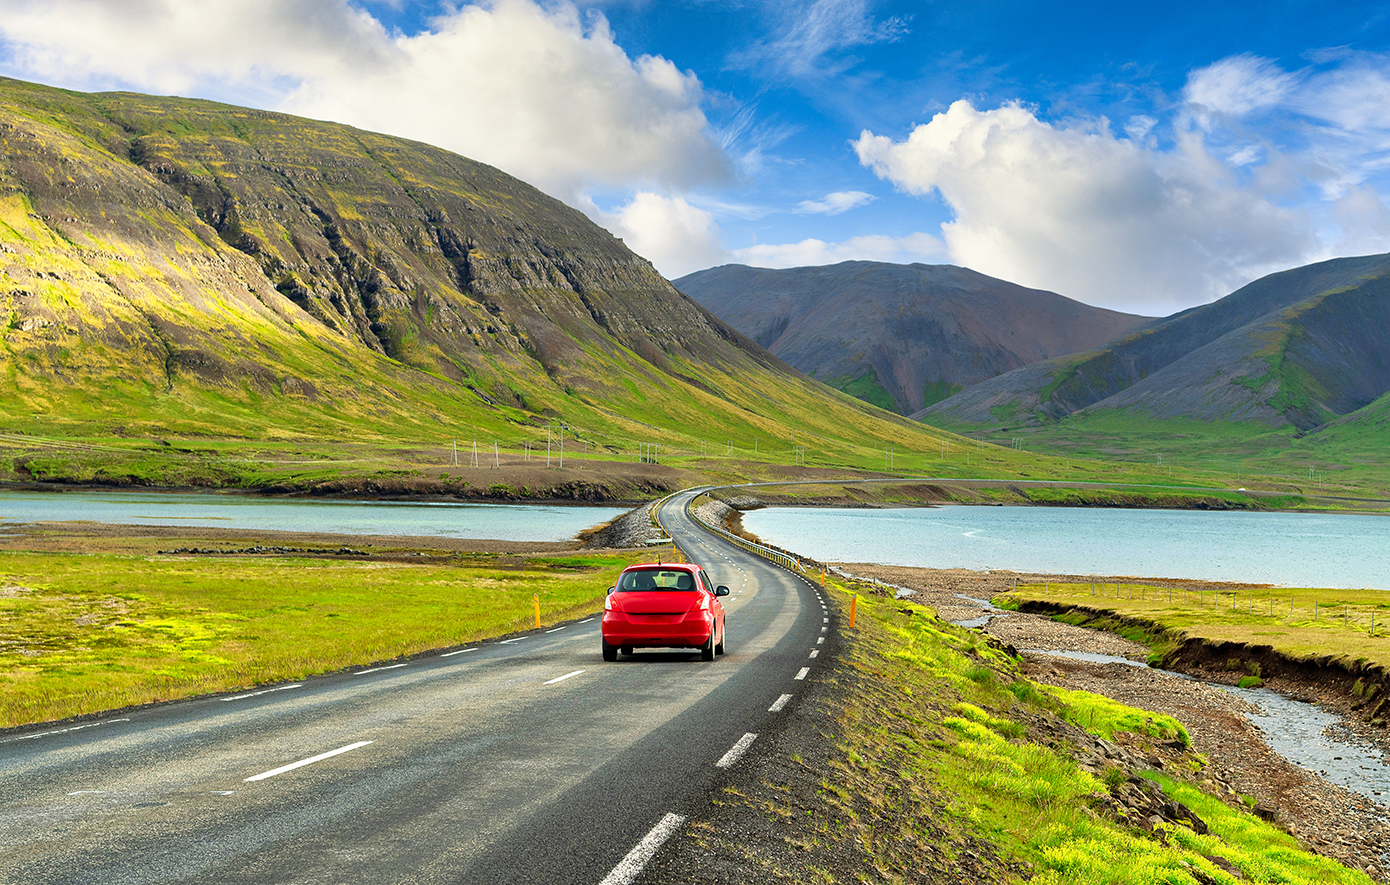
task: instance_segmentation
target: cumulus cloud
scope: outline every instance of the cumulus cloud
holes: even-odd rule
[[[861,191],[843,191],[831,193],[819,200],[808,200],[800,202],[796,211],[801,214],[814,214],[837,215],[867,204],[875,199],[874,195]]]
[[[929,234],[920,232],[901,237],[882,235],[868,235],[855,237],[841,242],[832,242],[811,238],[796,243],[780,244],[761,244],[732,251],[729,256],[736,262],[759,267],[781,268],[826,265],[849,260],[867,260],[900,263],[939,262],[946,256],[946,249],[941,240]]]
[[[1256,276],[1297,263],[1317,248],[1307,220],[1235,177],[1229,167],[1208,152],[1199,133],[1178,133],[1177,144],[1166,152],[1113,135],[1104,119],[1054,126],[1037,118],[1030,109],[1014,104],[983,112],[960,100],[899,142],[865,130],[854,144],[861,163],[902,190],[916,194],[939,193],[954,212],[954,220],[941,226],[952,260],[991,275],[1114,308],[1161,314],[1224,295]]]
[[[603,16],[584,16],[568,2],[542,6],[532,0],[494,0],[474,5],[451,6],[419,35],[388,33],[374,17],[342,0],[148,0],[8,0],[0,26],[6,69],[76,88],[119,86],[157,92],[192,93],[339,121],[426,141],[497,166],[576,204],[585,188],[608,185],[680,188],[728,183],[732,173],[727,153],[708,135],[699,79],[658,56],[631,58],[616,44]]]
[[[653,263],[661,273],[669,278],[675,278],[691,272],[727,262],[728,254],[721,243],[715,218],[711,213],[679,197],[671,197],[649,192],[638,192],[630,202],[611,213],[593,212],[607,228],[624,239],[627,246]]]

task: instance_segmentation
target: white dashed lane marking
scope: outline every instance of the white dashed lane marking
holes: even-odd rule
[[[542,684],[546,685],[552,685],[582,674],[587,671],[581,669],[566,674],[547,681]]]
[[[804,680],[809,672],[809,667],[804,667],[799,670],[797,674],[794,678],[796,680]]]
[[[470,652],[477,651],[478,647],[471,647],[441,654],[440,657],[448,657]]]
[[[354,675],[363,675],[400,668],[407,666],[407,665],[403,663],[401,664],[383,666],[355,672]]]
[[[747,733],[739,739],[729,751],[716,763],[716,767],[727,769],[735,764],[749,748],[757,737],[756,733]]]
[[[772,705],[767,712],[774,713],[780,712],[793,697],[791,694],[782,694]]]
[[[661,846],[684,823],[685,817],[672,813],[667,813],[643,839],[602,881],[599,885],[630,885],[641,873],[647,864]]]
[[[369,745],[373,741],[361,741],[356,743],[330,751],[246,778],[243,782],[252,782],[264,780],[353,750]]]

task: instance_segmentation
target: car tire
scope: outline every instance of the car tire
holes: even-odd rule
[[[617,660],[618,654],[618,646],[611,645],[605,641],[601,640],[602,646],[602,656],[604,661],[609,662],[613,662]]]
[[[715,648],[716,655],[725,655],[726,631],[721,631],[719,641]]]
[[[700,647],[702,661],[713,661],[715,658],[715,636],[713,631],[707,642]]]

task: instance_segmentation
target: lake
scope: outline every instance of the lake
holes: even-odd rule
[[[1289,586],[1390,589],[1390,517],[1372,515],[968,506],[956,505],[934,508],[855,509],[771,507],[744,513],[743,526],[773,544],[825,562],[864,562],[937,568],[1000,569],[1041,573],[1125,575],[1266,583]]]
[[[114,524],[229,528],[265,531],[288,531],[367,535],[391,535],[527,541],[564,541],[628,511],[626,507],[488,504],[453,502],[421,502],[279,499],[236,494],[103,491],[36,492],[0,490],[0,524],[46,521],[85,521]]]

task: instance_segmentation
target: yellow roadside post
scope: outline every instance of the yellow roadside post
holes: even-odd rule
[[[541,621],[539,597],[537,593],[533,597],[534,606],[535,626],[540,629],[541,626]]]
[[[852,595],[849,618],[849,628],[854,628],[855,624],[857,604],[857,594]]]
[[[822,590],[825,586],[826,582],[826,574],[825,570],[822,570],[821,577],[821,584]]]

